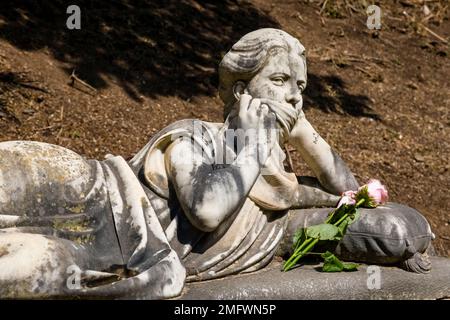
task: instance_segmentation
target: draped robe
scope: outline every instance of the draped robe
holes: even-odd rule
[[[165,150],[178,139],[186,138],[193,139],[207,154],[217,152],[213,137],[227,124],[197,122],[206,133],[198,140],[193,131],[195,120],[182,120],[171,125],[153,137],[147,145],[128,163],[121,156],[111,156],[102,161],[86,160],[68,149],[43,143],[20,141],[0,143],[0,234],[39,234],[74,248],[74,257],[61,257],[69,261],[87,261],[81,266],[83,282],[80,288],[58,288],[48,291],[55,296],[104,296],[121,298],[169,298],[180,294],[185,282],[212,279],[238,273],[258,270],[270,262],[283,236],[287,221],[287,211],[297,183],[295,175],[284,171],[282,163],[284,153],[277,144],[278,157],[270,156],[255,184],[241,206],[212,232],[204,232],[195,228],[188,220],[171,187],[169,175],[166,169]],[[122,266],[126,271],[118,274],[116,266]]]

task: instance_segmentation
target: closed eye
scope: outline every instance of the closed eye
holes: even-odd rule
[[[272,83],[278,86],[283,86],[285,83],[289,78],[290,77],[286,74],[275,74],[277,75],[273,75],[271,78]]]
[[[273,78],[272,81],[275,85],[281,86],[284,85],[284,81],[285,82],[283,78]]]

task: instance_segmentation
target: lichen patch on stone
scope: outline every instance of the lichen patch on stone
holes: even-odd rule
[[[7,255],[8,253],[9,255],[9,250],[8,252],[7,248],[3,247],[0,247],[0,258],[3,256]]]

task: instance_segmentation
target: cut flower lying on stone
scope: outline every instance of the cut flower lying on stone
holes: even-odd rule
[[[291,256],[285,263],[283,267],[283,271],[287,271],[293,268],[297,263],[299,259],[309,254],[319,254],[310,252],[317,243],[329,241],[340,241],[345,234],[348,226],[360,217],[356,208],[363,207],[374,208],[387,202],[388,198],[388,193],[386,188],[379,180],[371,179],[367,184],[362,186],[356,191],[351,190],[344,192],[335,210],[331,212],[325,222],[321,224],[299,229],[294,236],[294,252]],[[329,272],[352,271],[356,270],[358,265],[353,263],[343,263],[335,256],[331,252],[327,251],[320,254],[324,260],[324,264],[322,268],[323,272]]]

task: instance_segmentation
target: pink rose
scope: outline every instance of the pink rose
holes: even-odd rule
[[[367,187],[367,191],[369,196],[374,202],[376,206],[386,203],[388,199],[388,193],[386,187],[382,185],[380,181],[375,179],[371,179],[366,186],[361,187],[360,189],[366,187]]]
[[[342,192],[342,197],[339,202],[337,207],[339,208],[340,206],[344,204],[348,205],[352,205],[356,204],[355,195],[356,197],[356,193],[357,192],[350,190],[343,193]]]

